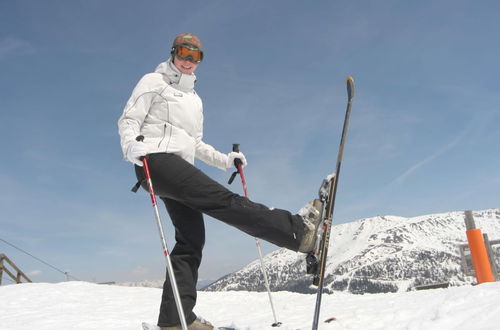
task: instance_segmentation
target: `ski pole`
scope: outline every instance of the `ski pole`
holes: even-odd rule
[[[181,324],[183,330],[188,330],[187,326],[178,289],[174,273],[168,248],[165,237],[154,191],[149,169],[148,162],[146,157],[142,157],[143,167],[146,180],[154,211],[155,218],[161,240],[162,244],[163,251],[166,261],[167,266],[167,270],[172,288],[177,309]],[[137,141],[143,141],[144,137],[141,135],[136,138]]]
[[[275,322],[271,325],[274,327],[279,327],[282,323],[277,321],[276,313],[275,310],[271,294],[267,273],[264,266],[263,255],[262,256],[261,245],[259,239],[255,238],[256,246],[258,251],[262,273],[263,273],[264,280],[268,295],[273,315]],[[245,196],[248,200],[248,195],[247,186],[243,170],[243,165],[242,161],[237,157],[234,161],[237,171],[233,173],[228,183],[231,184],[238,173],[241,179],[242,184]],[[239,144],[233,144],[232,152],[239,152]]]

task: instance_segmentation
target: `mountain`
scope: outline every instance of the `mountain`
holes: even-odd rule
[[[461,265],[461,260],[458,245],[466,242],[464,212],[450,212],[409,218],[394,216],[379,216],[333,226],[332,231],[327,262],[325,282],[325,292],[342,291],[353,293],[375,293],[405,291],[420,285],[426,285],[446,282],[453,286],[469,284],[475,280],[471,277],[465,275]],[[311,286],[312,279],[310,275],[305,274],[305,255],[284,249],[279,249],[265,256],[264,261],[272,291],[290,291],[302,293],[314,293],[317,287]],[[205,291],[229,291],[233,290],[266,291],[260,268],[260,261],[256,260],[240,270],[226,276],[207,287]],[[500,208],[473,212],[477,228],[488,234],[490,240],[500,239]]]

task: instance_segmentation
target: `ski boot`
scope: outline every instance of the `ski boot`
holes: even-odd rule
[[[319,206],[320,214],[317,225],[313,240],[313,244],[307,252],[308,254],[306,257],[306,270],[307,274],[311,274],[315,275],[318,273],[319,265],[319,261],[321,257],[321,243],[326,226],[325,221],[328,221],[325,218],[326,212],[325,208],[329,199],[330,189],[333,183],[334,183],[335,173],[334,173],[327,176],[323,181],[318,192],[319,198],[315,200],[317,205]]]
[[[304,206],[298,213],[298,214],[302,216],[304,223],[304,234],[299,247],[298,251],[304,253],[308,253],[312,251],[316,243],[318,227],[319,227],[321,223],[322,203],[319,199],[315,199]]]
[[[213,330],[214,326],[209,322],[200,317],[198,317],[195,321],[188,325],[188,330]],[[161,330],[182,330],[182,328],[179,324],[179,326],[169,327],[160,327]]]

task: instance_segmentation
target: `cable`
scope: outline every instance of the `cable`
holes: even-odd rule
[[[71,275],[70,276],[68,272],[65,272],[54,266],[40,259],[29,253],[9,242],[1,238],[0,239],[0,240],[14,248],[26,254],[40,262],[59,272],[63,274],[69,278],[70,277],[78,281],[80,281],[79,279]]]
[[[4,277],[6,278],[2,278],[2,282],[3,280],[7,280],[13,283],[15,283],[17,282],[8,277]]]

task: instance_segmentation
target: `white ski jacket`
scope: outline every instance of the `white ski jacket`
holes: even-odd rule
[[[227,155],[220,152],[210,145],[203,142],[203,112],[202,101],[195,91],[194,86],[196,79],[195,75],[182,74],[169,60],[158,65],[154,73],[147,74],[139,81],[125,107],[122,116],[118,119],[119,134],[125,160],[130,143],[142,134],[149,153],[157,153],[164,152],[177,154],[193,165],[195,157],[210,165],[225,170],[228,159]]]

